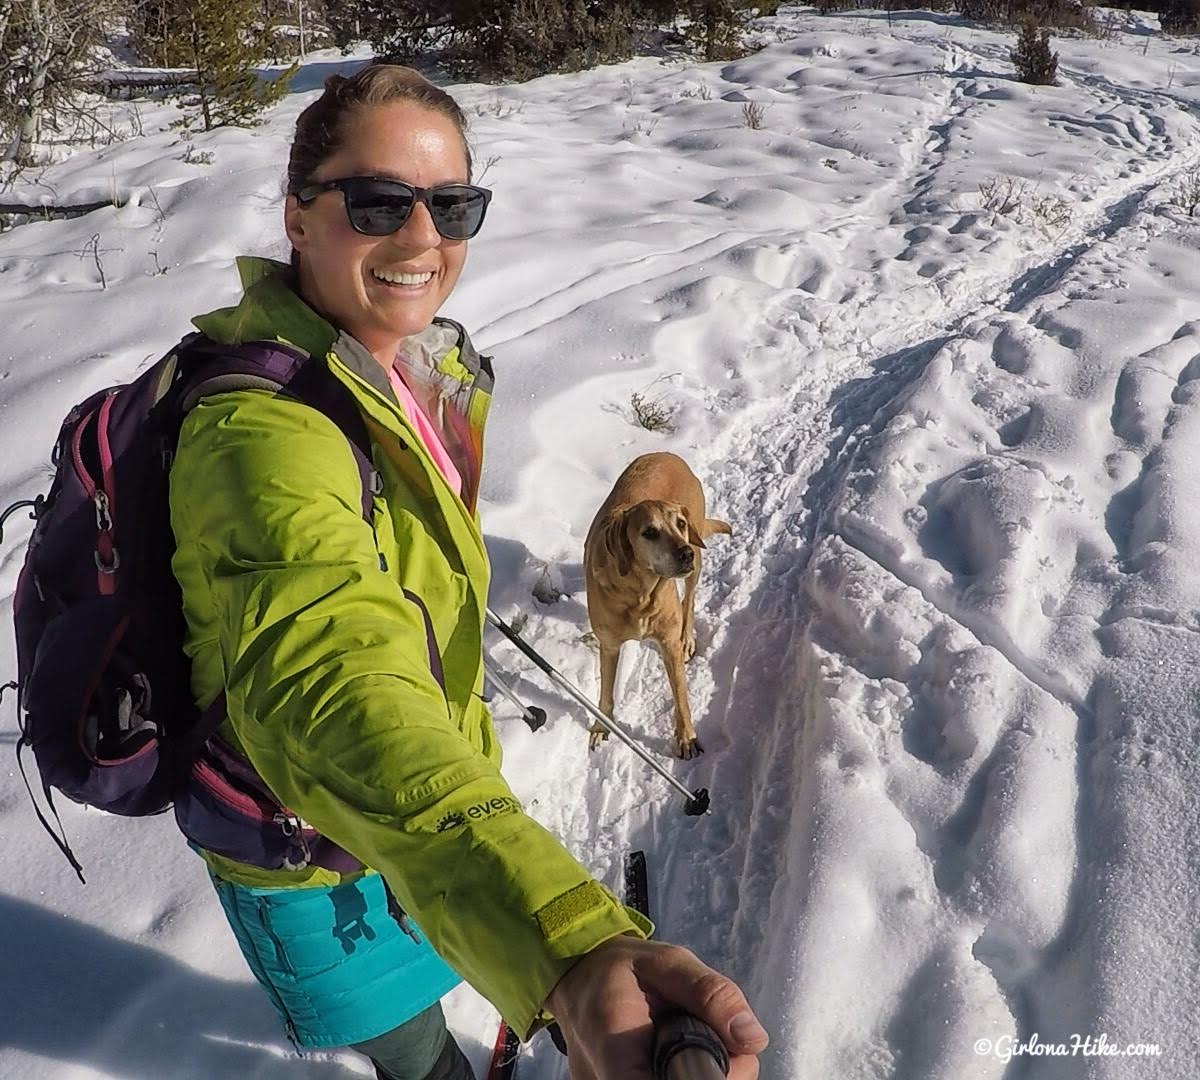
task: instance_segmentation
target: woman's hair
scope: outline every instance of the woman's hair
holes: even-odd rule
[[[423,106],[451,120],[459,132],[467,162],[467,180],[471,178],[472,160],[466,136],[466,117],[454,99],[415,70],[402,66],[376,63],[368,65],[349,77],[334,74],[326,78],[322,96],[302,112],[298,118],[289,158],[286,193],[295,194],[309,183],[322,163],[337,152],[342,143],[346,119],[361,109],[398,101],[412,102]]]

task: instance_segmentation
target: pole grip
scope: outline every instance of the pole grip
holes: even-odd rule
[[[674,1010],[656,1018],[653,1064],[656,1080],[721,1080],[729,1074],[729,1056],[724,1044],[712,1027],[698,1018],[682,1010]]]

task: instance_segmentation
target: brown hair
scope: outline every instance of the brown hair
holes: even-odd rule
[[[345,118],[360,109],[397,101],[409,101],[423,106],[451,120],[460,134],[467,163],[467,180],[471,176],[472,161],[466,135],[467,124],[465,116],[453,98],[412,68],[396,65],[372,63],[349,77],[334,74],[326,78],[322,96],[302,112],[298,118],[289,158],[286,193],[295,194],[310,182],[317,168],[340,149]]]

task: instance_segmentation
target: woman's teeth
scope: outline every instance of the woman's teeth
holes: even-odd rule
[[[418,274],[408,273],[398,273],[375,269],[371,274],[377,279],[394,285],[411,286],[422,286],[431,280],[433,276],[432,271]]]

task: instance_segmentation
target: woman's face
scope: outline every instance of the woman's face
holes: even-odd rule
[[[438,233],[424,203],[417,202],[403,228],[388,236],[376,237],[355,232],[347,217],[341,192],[332,189],[302,206],[293,195],[285,201],[285,228],[300,261],[299,284],[301,295],[326,318],[364,344],[382,365],[390,367],[400,341],[427,328],[459,278],[466,256],[467,242],[447,240]],[[459,130],[449,118],[413,102],[393,102],[360,109],[345,118],[341,148],[321,165],[311,179],[313,183],[358,176],[386,177],[423,187],[469,182],[466,156]],[[422,285],[398,285],[381,279],[378,274],[430,274]]]

